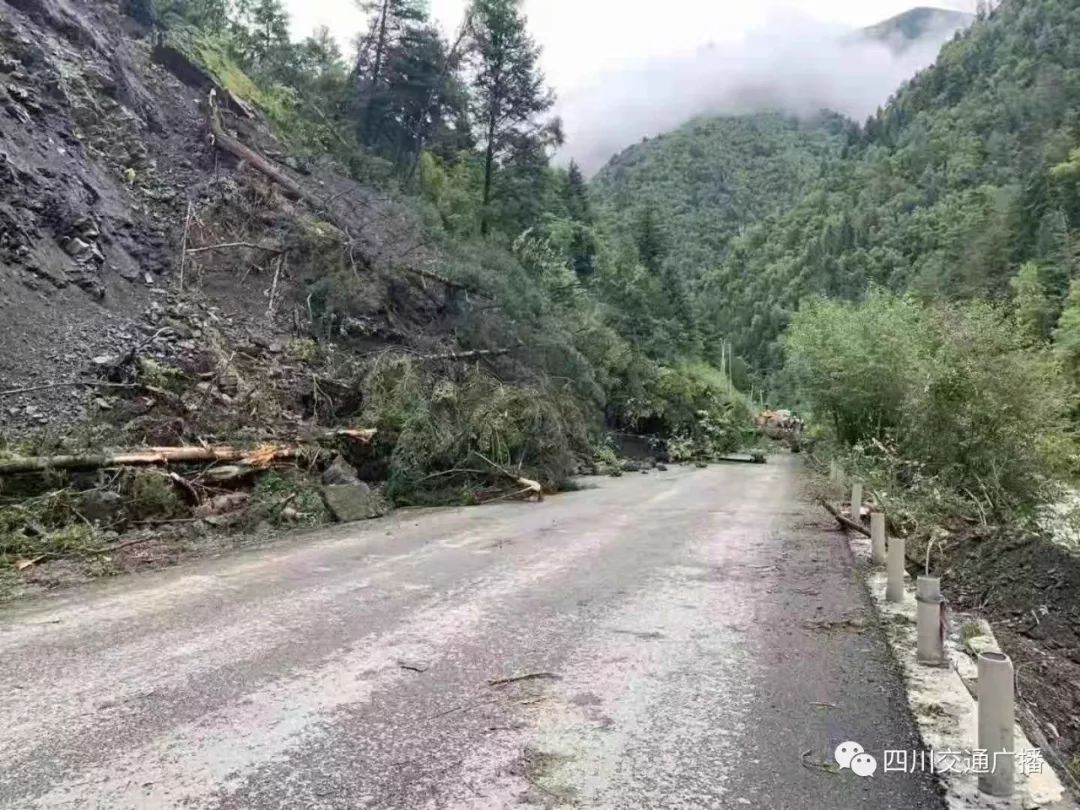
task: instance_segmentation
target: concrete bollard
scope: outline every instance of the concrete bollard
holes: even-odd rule
[[[898,603],[902,602],[904,597],[905,551],[906,544],[903,537],[891,537],[888,542],[887,559],[887,579],[886,598],[888,602]]]
[[[940,591],[940,578],[931,576],[918,576],[917,581],[917,663],[932,666],[941,666],[945,661],[942,616],[942,599]]]
[[[916,582],[917,588],[917,594],[919,598],[924,598],[930,600],[936,600],[941,598],[940,581],[940,577],[925,575],[919,575]]]
[[[872,560],[873,564],[878,565],[884,565],[886,561],[886,521],[884,513],[880,512],[871,512],[871,538]]]
[[[990,767],[988,773],[979,774],[979,790],[991,796],[1008,797],[1013,794],[1015,781],[1014,720],[1014,671],[1012,663],[1006,654],[992,652],[983,652],[978,659],[978,749],[987,752]]]
[[[852,485],[851,504],[851,519],[857,523],[861,521],[861,510],[863,498],[863,485],[862,481],[855,480]]]
[[[839,484],[842,482],[843,472],[839,463],[835,459],[830,461],[830,481],[834,484]]]

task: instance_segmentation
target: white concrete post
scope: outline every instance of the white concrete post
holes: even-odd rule
[[[922,665],[939,666],[944,663],[944,643],[942,625],[942,599],[940,591],[940,578],[931,576],[918,576],[917,581],[917,661]]]
[[[940,577],[925,575],[920,575],[917,579],[917,593],[920,598],[931,600],[941,599],[940,581]]]
[[[1014,672],[1012,662],[1004,653],[985,652],[980,655],[978,662],[978,733],[977,748],[987,752],[990,772],[979,775],[979,790],[991,796],[1008,797],[1014,793],[1015,754],[1014,745]]]
[[[905,539],[901,537],[891,537],[888,542],[887,559],[887,579],[886,598],[888,602],[899,603],[904,600],[905,548]]]
[[[871,513],[871,538],[872,560],[873,564],[878,565],[884,565],[886,561],[886,519],[884,513],[876,511]]]
[[[851,509],[851,519],[857,523],[861,521],[861,510],[863,498],[863,485],[862,481],[857,480],[852,482]]]
[[[842,470],[839,463],[834,459],[830,461],[830,481],[834,484],[840,484],[843,476]]]

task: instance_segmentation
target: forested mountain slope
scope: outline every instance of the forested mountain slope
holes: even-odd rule
[[[615,157],[591,180],[591,189],[600,217],[614,230],[625,233],[639,231],[645,218],[654,218],[667,243],[666,258],[681,276],[693,279],[724,257],[728,243],[745,227],[792,206],[819,181],[826,161],[839,155],[849,123],[839,116],[826,114],[807,122],[775,112],[755,115],[696,119],[668,134],[634,145]]]
[[[874,284],[931,298],[1006,297],[1012,279],[1027,262],[1035,293],[1046,297],[1045,333],[1053,327],[1074,274],[1080,201],[1074,166],[1080,125],[1080,7],[1066,0],[1011,0],[943,50],[936,65],[914,78],[856,134],[799,204],[748,231],[733,243],[728,259],[707,273],[701,305],[706,318],[734,340],[741,354],[761,368],[776,368],[782,359],[778,341],[799,302],[815,293],[854,298]]]

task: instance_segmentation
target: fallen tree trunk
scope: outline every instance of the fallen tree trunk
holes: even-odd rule
[[[96,380],[76,380],[30,386],[0,391],[0,397],[7,397],[66,387],[93,387],[111,389],[140,390],[166,398],[179,404],[179,397],[175,394],[153,386],[139,383],[118,383]]]
[[[307,195],[299,185],[268,160],[227,133],[223,127],[216,99],[216,92],[212,91],[208,99],[209,124],[215,145],[237,158],[246,162],[284,188],[294,199],[303,200],[318,206],[319,201]]]
[[[543,488],[541,484],[534,480],[522,477],[496,463],[474,449],[472,453],[488,464],[496,471],[517,483],[522,489],[515,492],[508,493],[493,500],[499,500],[509,497],[524,495],[528,498],[533,498],[537,501],[543,501]]]
[[[504,356],[510,353],[512,349],[495,349],[491,350],[476,350],[457,353],[451,352],[440,354],[422,356],[417,359],[424,362],[433,361],[443,361],[466,362],[474,359]]]
[[[285,251],[282,247],[263,245],[245,241],[237,241],[187,249],[186,254],[191,255],[209,251],[215,251],[236,248],[245,248],[263,251],[275,254],[279,254]]]
[[[184,463],[231,463],[257,469],[266,467],[275,462],[296,460],[306,451],[307,446],[300,445],[288,447],[268,446],[252,449],[227,446],[209,447],[154,447],[137,450],[107,453],[5,458],[0,458],[0,476],[60,469],[69,470],[89,470],[121,466],[148,466]],[[375,435],[375,429],[331,431],[324,435],[328,437],[354,439],[368,444]]]
[[[295,459],[301,448],[271,448],[262,451],[230,447],[158,447],[137,451],[97,454],[63,455],[0,459],[0,475],[36,472],[54,469],[87,470],[119,466],[143,466],[198,462],[259,462],[251,466],[263,466],[270,461]]]
[[[819,499],[821,504],[837,521],[842,526],[860,533],[868,537],[871,535],[870,530],[864,526],[859,522],[853,520],[847,516],[842,514],[839,509],[824,499]]]
[[[487,300],[491,300],[487,294],[451,280],[438,274],[426,270],[404,266],[396,268],[404,272],[422,278],[437,282],[450,288],[457,289],[477,296]]]

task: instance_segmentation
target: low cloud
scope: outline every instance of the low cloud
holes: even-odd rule
[[[693,53],[650,60],[600,77],[561,99],[556,112],[562,116],[568,141],[558,157],[560,161],[576,160],[588,174],[598,170],[612,155],[643,138],[658,135],[702,114],[743,114],[774,109],[807,116],[826,108],[863,121],[906,80],[934,61],[943,43],[953,36],[954,28],[939,29],[901,48],[814,21],[788,16],[752,33],[740,44],[707,47]]]

